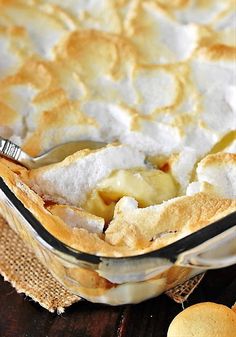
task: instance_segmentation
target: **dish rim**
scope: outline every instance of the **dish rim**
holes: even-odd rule
[[[111,261],[124,260],[128,261],[133,260],[151,258],[156,258],[167,259],[173,263],[177,261],[179,254],[180,254],[194,248],[233,227],[236,226],[236,211],[235,211],[220,219],[164,247],[151,251],[134,255],[126,256],[112,256],[91,254],[91,253],[80,251],[64,243],[48,231],[43,225],[23,204],[16,196],[7,185],[2,177],[0,177],[0,188],[10,203],[21,215],[30,226],[33,231],[52,249],[81,261],[96,264],[107,260]]]

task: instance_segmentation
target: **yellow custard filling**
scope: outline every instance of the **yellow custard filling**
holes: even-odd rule
[[[140,207],[145,207],[161,203],[161,202],[172,198],[177,195],[177,186],[172,176],[168,173],[155,169],[149,169],[138,168],[134,169],[119,170],[115,171],[108,177],[104,179],[98,184],[96,189],[91,192],[83,206],[85,210],[91,213],[104,218],[107,223],[112,219],[115,205],[118,200],[125,196],[134,197],[138,202]]]

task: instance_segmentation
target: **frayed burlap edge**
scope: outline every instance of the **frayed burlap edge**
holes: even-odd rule
[[[175,287],[166,292],[166,294],[176,302],[181,304],[187,300],[188,298],[196,288],[198,286],[205,274],[206,273],[202,273],[198,275]]]
[[[38,260],[35,256],[12,229],[8,225],[1,217],[0,220],[0,274],[5,278],[3,279],[11,283],[18,293],[23,293],[31,298],[36,302],[37,302],[43,307],[52,312],[62,313],[66,307],[80,300],[80,298],[72,294],[59,283],[53,277],[47,270]]]
[[[71,293],[62,286],[39,261],[19,237],[8,225],[5,220],[0,217],[0,274],[5,278],[3,279],[11,283],[18,293],[23,293],[31,298],[36,302],[49,311],[60,313],[64,312],[65,308],[80,300],[79,297]],[[178,303],[183,303],[193,291],[201,281],[203,274],[201,274],[166,292],[168,296]]]

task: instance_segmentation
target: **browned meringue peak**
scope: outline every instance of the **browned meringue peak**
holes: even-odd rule
[[[132,66],[137,63],[137,54],[136,50],[128,40],[120,36],[99,31],[91,30],[81,31],[77,30],[69,35],[58,44],[55,50],[55,56],[57,61],[64,65],[70,61],[70,66],[82,79],[86,85],[90,85],[95,75],[97,77],[102,76],[114,79],[121,80],[125,72],[129,70],[132,71]],[[99,90],[99,88],[93,88],[95,89]]]
[[[187,26],[179,24],[177,21],[173,20],[167,11],[162,8],[154,1],[131,1],[132,5],[128,7],[124,22],[124,30],[125,34],[136,47],[140,55],[142,63],[147,63],[162,64],[178,62],[189,58],[194,50],[198,39],[198,30],[196,26],[192,25]]]
[[[40,153],[44,148],[48,148],[63,141],[60,137],[60,133],[65,135],[66,128],[72,129],[72,135],[68,134],[68,138],[78,138],[78,134],[82,132],[81,138],[88,137],[89,127],[92,136],[96,122],[82,113],[80,109],[78,100],[71,100],[67,97],[67,93],[63,88],[67,89],[68,85],[73,89],[75,85],[70,78],[70,74],[67,73],[68,83],[61,78],[62,74],[58,75],[57,69],[53,63],[46,61],[42,61],[33,57],[25,62],[16,74],[10,76],[4,79],[0,83],[1,92],[0,94],[1,112],[4,116],[8,113],[8,119],[2,117],[2,125],[8,126],[14,130],[14,133],[22,138],[22,140],[26,140],[24,148],[29,154],[36,155]],[[12,123],[7,121],[12,116]],[[66,70],[60,73],[66,74]]]
[[[222,6],[216,1],[180,1],[169,2],[163,1],[134,0],[126,1],[112,1],[105,0],[98,2],[95,0],[89,2],[85,1],[73,1],[62,3],[60,1],[50,0],[56,16],[59,8],[72,15],[78,27],[84,29],[94,29],[118,34],[127,38],[136,45],[143,62],[160,63],[174,62],[187,57],[191,55],[199,38],[199,34],[197,26],[189,26],[178,24],[178,17],[174,13],[179,10],[183,16],[182,21],[186,24],[188,14],[193,19],[187,21],[191,23],[198,23],[197,12],[199,11],[200,19],[209,18],[209,11],[221,19],[233,12],[233,8],[232,1],[226,1]],[[183,42],[188,40],[188,43],[183,44]],[[217,30],[221,30],[220,26]],[[183,17],[186,16],[186,21]],[[229,23],[224,25],[229,26]]]
[[[107,31],[116,33],[120,33],[122,30],[122,23],[118,12],[117,11],[117,7],[120,7],[124,1],[96,0],[89,0],[91,1],[83,0],[71,0],[62,2],[59,0],[50,0],[46,2],[49,3],[53,9],[54,13],[58,16],[60,12],[64,14],[62,19],[65,19],[65,14],[73,23],[73,24],[80,28],[87,29],[98,29],[103,31]],[[38,3],[44,4],[45,7],[44,1],[38,1]]]
[[[192,22],[200,24],[215,24],[221,21],[231,13],[235,10],[235,4],[234,0],[227,0],[223,1],[213,0],[179,0],[171,2],[166,5],[166,1],[162,0],[154,0],[161,4],[165,8],[171,12],[178,21],[185,23]]]
[[[88,139],[99,138],[99,134],[97,130],[96,123],[90,118],[83,115],[80,111],[78,102],[71,102],[65,101],[49,110],[42,113],[36,128],[27,138],[23,146],[24,150],[33,155],[41,153],[43,149],[49,149],[58,144],[80,139]]]
[[[209,155],[202,159],[199,163],[197,167],[196,174],[196,180],[189,185],[187,189],[187,195],[193,195],[199,192],[203,192],[214,195],[224,198],[232,199],[236,199],[236,154],[219,152],[219,153]]]
[[[29,2],[31,1],[20,1],[14,0],[12,1],[1,1],[0,6],[1,16],[6,17],[9,21],[11,25],[24,27],[27,31],[29,39],[31,43],[32,52],[36,53],[46,58],[52,58],[52,48],[65,33],[67,29],[62,22],[57,19],[56,16],[50,15],[49,13],[41,11],[39,7]]]

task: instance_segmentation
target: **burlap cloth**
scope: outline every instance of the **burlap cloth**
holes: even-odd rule
[[[0,273],[4,278],[4,280],[9,281],[18,293],[23,293],[31,298],[45,308],[51,312],[57,311],[57,313],[62,313],[64,309],[74,303],[80,301],[79,297],[71,293],[63,287],[37,259],[35,256],[18,236],[0,216]],[[173,289],[169,290],[166,294],[178,303],[183,303],[193,291],[200,282],[204,274],[201,274],[178,286]]]

